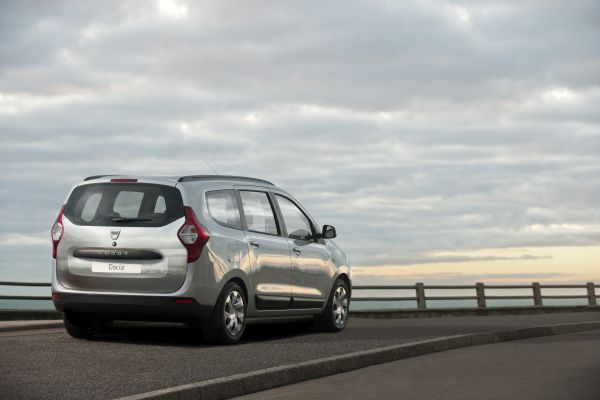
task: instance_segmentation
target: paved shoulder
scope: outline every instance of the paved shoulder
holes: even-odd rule
[[[19,321],[0,321],[0,332],[6,332],[21,331],[35,329],[45,329],[62,327],[63,325],[62,320],[23,320]]]
[[[407,398],[414,399],[474,400],[485,399],[517,399],[542,400],[563,399],[596,400],[600,398],[600,330],[580,333],[547,337],[453,350],[384,364],[274,389],[237,398],[239,400],[297,400],[324,399],[333,396],[347,400]]]

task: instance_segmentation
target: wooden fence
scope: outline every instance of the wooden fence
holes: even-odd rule
[[[600,287],[600,285],[590,282],[578,285],[542,284],[535,282],[529,285],[484,284],[479,282],[474,285],[427,285],[419,282],[414,285],[394,285],[390,286],[372,285],[357,285],[352,287],[353,291],[352,302],[370,302],[415,301],[418,309],[426,309],[428,300],[446,301],[467,300],[473,300],[477,302],[477,308],[487,308],[487,300],[532,300],[534,306],[543,307],[545,299],[587,299],[588,306],[597,306],[597,299],[600,298],[596,293],[595,289]],[[416,296],[398,297],[359,297],[356,292],[363,290],[414,290]],[[473,290],[475,295],[467,296],[463,295],[449,296],[426,296],[426,290]],[[585,289],[585,294],[577,295],[564,294],[556,295],[544,294],[542,289]],[[490,295],[489,292],[500,289],[510,289],[531,290],[531,295]]]
[[[535,282],[529,285],[510,285],[477,283],[473,285],[426,285],[422,283],[417,283],[413,285],[394,285],[390,286],[372,285],[357,285],[352,287],[353,291],[352,302],[383,302],[406,301],[415,301],[418,309],[427,309],[427,301],[443,301],[472,300],[477,302],[477,308],[487,308],[487,300],[532,300],[535,307],[543,307],[545,299],[587,299],[588,306],[596,306],[600,297],[596,292],[595,288],[600,288],[600,285],[590,282],[578,285],[542,284]],[[356,296],[356,292],[365,290],[414,290],[416,296],[392,297],[388,296],[366,297]],[[426,290],[473,290],[476,295],[436,296],[426,296]],[[51,283],[37,282],[14,282],[0,281],[0,286],[39,287],[50,287]],[[4,295],[0,295],[0,299],[9,300],[51,300],[52,296]],[[544,294],[542,289],[576,289],[585,290],[585,294],[578,295],[564,294],[556,295]],[[489,295],[490,291],[501,289],[531,290],[531,295]]]

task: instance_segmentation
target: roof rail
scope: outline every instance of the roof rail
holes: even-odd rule
[[[239,180],[256,182],[269,184],[274,186],[273,183],[262,179],[247,177],[240,176],[222,175],[191,175],[187,176],[182,176],[176,181],[181,182],[186,182],[202,180]]]
[[[114,176],[119,176],[117,175],[112,174],[110,175],[96,175],[90,176],[85,178],[84,181],[87,181],[102,178]]]

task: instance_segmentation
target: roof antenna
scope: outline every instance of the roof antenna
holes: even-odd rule
[[[202,159],[206,164],[216,175],[220,175],[217,171],[207,160],[202,157],[201,157]]]

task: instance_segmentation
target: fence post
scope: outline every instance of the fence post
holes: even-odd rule
[[[484,283],[478,282],[476,284],[477,305],[478,308],[486,308],[486,304],[485,291]]]
[[[543,306],[543,302],[542,297],[540,283],[538,282],[533,282],[532,285],[533,292],[534,304],[536,306]]]
[[[586,285],[587,287],[588,305],[593,306],[597,305],[597,301],[596,297],[595,288],[594,282],[589,282]]]
[[[426,309],[427,307],[425,295],[424,283],[420,282],[417,282],[415,288],[416,288],[417,306],[418,309]]]

